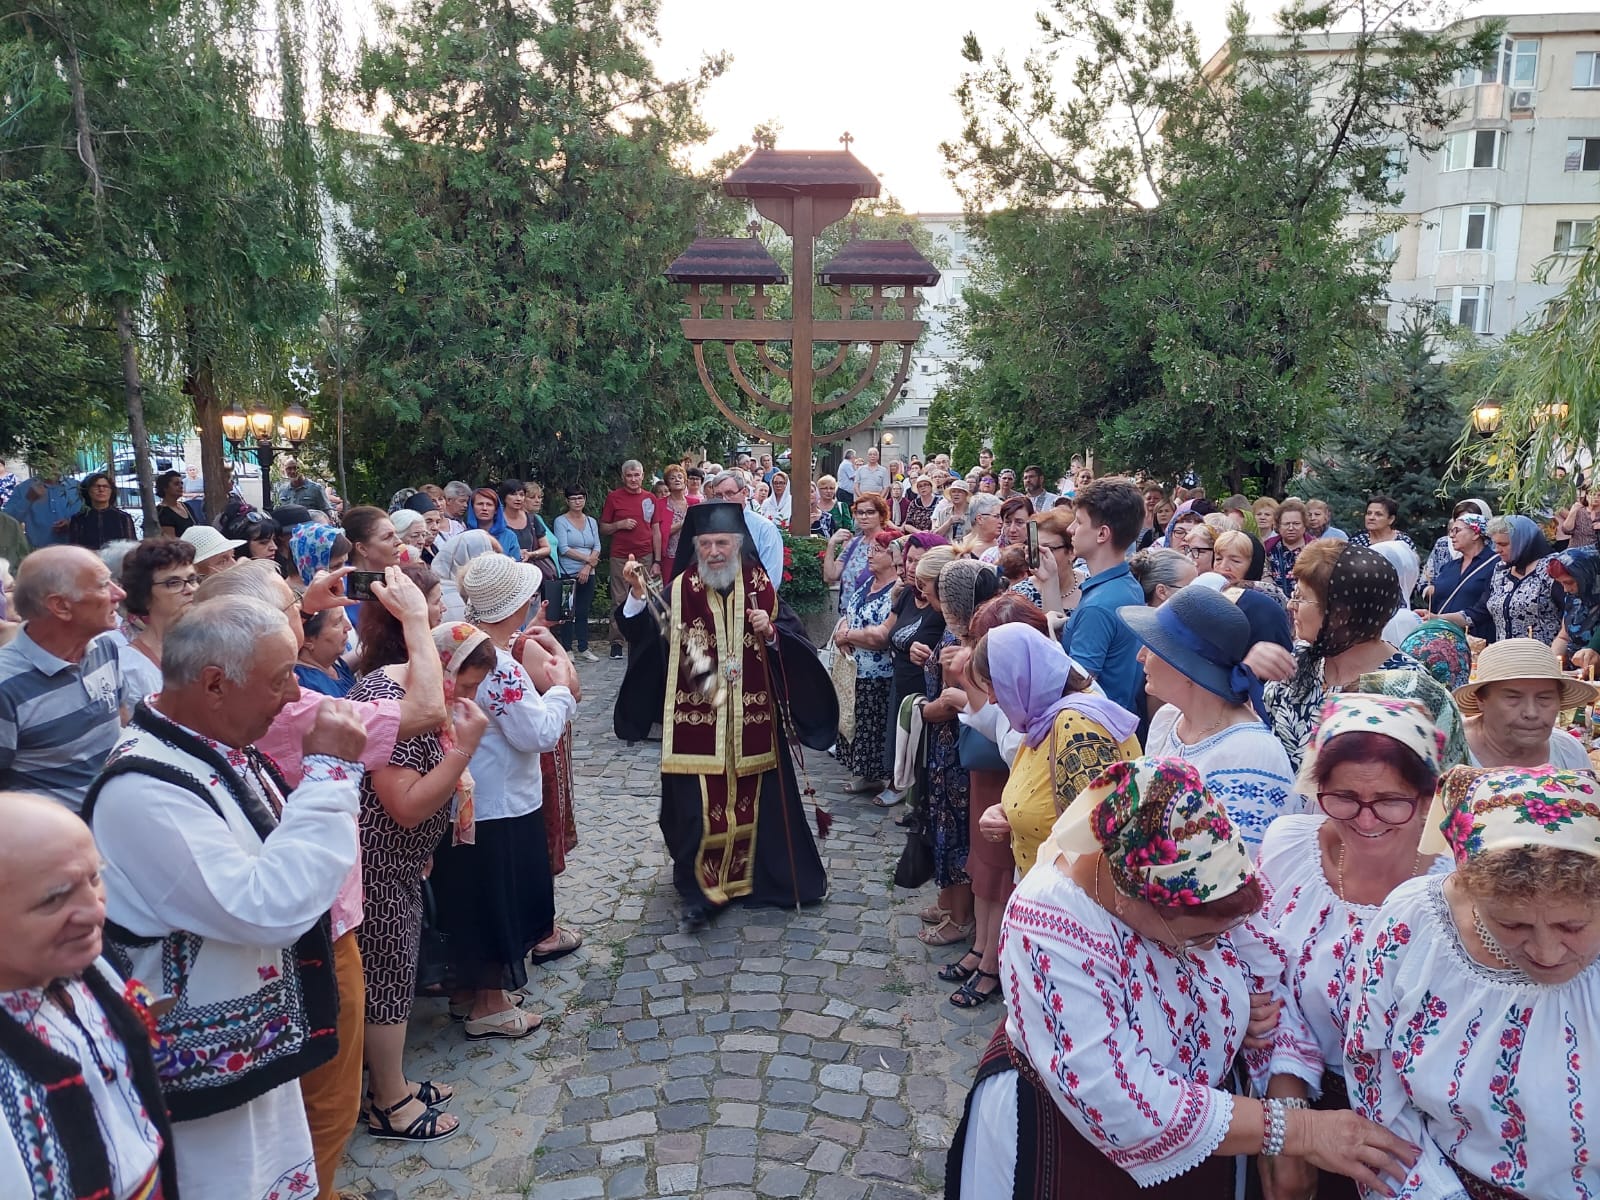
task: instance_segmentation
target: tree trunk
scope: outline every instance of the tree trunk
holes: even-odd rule
[[[186,340],[184,356],[185,377],[182,390],[190,398],[195,414],[201,451],[201,467],[204,484],[204,509],[207,521],[215,521],[228,501],[227,469],[222,448],[221,402],[217,392],[214,371],[208,358],[199,349],[196,336],[195,315],[192,308],[186,312]]]

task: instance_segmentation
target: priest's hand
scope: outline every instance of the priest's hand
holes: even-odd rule
[[[769,644],[776,640],[776,631],[771,618],[767,612],[759,608],[752,607],[749,611],[748,622],[750,630]]]
[[[645,578],[643,569],[634,556],[630,554],[623,569],[623,577],[628,582],[631,592],[635,599],[642,601],[646,599],[646,589]]]

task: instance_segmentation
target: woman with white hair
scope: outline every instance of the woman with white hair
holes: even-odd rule
[[[961,546],[961,552],[993,565],[999,555],[1002,521],[999,513],[1003,503],[997,495],[990,493],[981,493],[972,497],[968,505],[969,533]]]

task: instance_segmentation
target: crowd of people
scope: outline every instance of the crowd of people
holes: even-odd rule
[[[418,994],[443,996],[465,1040],[525,1037],[541,1024],[527,971],[583,944],[558,918],[554,883],[577,844],[570,735],[595,615],[627,667],[613,719],[620,739],[661,739],[661,826],[689,934],[738,904],[811,905],[828,889],[792,752],[830,749],[850,777],[839,798],[905,845],[896,882],[935,889],[919,915],[955,1008],[992,1008],[996,1024],[948,1157],[948,1196],[1233,1196],[1255,1172],[1271,1197],[1520,1198],[1597,1193],[1582,1088],[1600,1045],[1600,789],[1587,748],[1600,654],[1600,565],[1588,500],[1550,525],[1465,498],[1424,558],[1392,497],[1373,494],[1352,537],[1319,499],[1225,497],[1074,465],[1052,487],[1041,467],[952,469],[947,455],[885,463],[876,447],[817,480],[808,511],[838,615],[821,657],[781,593],[792,480],[770,457],[669,463],[655,480],[630,459],[594,516],[575,487],[554,518],[535,482],[407,486],[383,506],[349,506],[294,465],[270,510],[235,499],[210,523],[164,478],[154,535],[138,541],[105,476],[85,478],[79,508],[59,517],[49,481],[15,481],[24,547],[0,615],[0,816],[17,834],[0,856],[0,1089],[17,1153],[0,1155],[3,1195],[328,1197],[351,1131],[420,1144],[457,1133],[449,1082],[410,1077],[404,1039]],[[611,611],[590,614],[604,560]]]

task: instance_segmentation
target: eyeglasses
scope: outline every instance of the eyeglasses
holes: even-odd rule
[[[170,593],[194,590],[200,585],[201,580],[199,574],[191,574],[186,576],[179,576],[162,579],[152,580],[152,586],[161,588]]]
[[[1203,555],[1210,555],[1214,556],[1214,549],[1205,547],[1192,547],[1186,546],[1182,548],[1182,552],[1192,560],[1198,561]]]
[[[1160,911],[1156,909],[1156,914],[1173,941],[1173,949],[1181,953],[1186,953],[1192,949],[1208,950],[1214,948],[1220,938],[1241,928],[1249,920],[1248,915],[1239,918],[1223,929],[1194,937],[1183,938],[1178,935]]]
[[[1368,810],[1383,824],[1394,826],[1404,825],[1412,819],[1420,802],[1420,796],[1381,795],[1368,802],[1351,793],[1341,792],[1319,792],[1317,796],[1319,805],[1330,818],[1343,821],[1355,820],[1363,810]]]
[[[1049,544],[1040,542],[1037,547],[1043,551],[1045,550],[1058,553],[1066,551],[1068,549],[1067,545],[1063,543],[1057,544]]]
[[[1317,607],[1319,603],[1314,597],[1306,596],[1297,596],[1288,600],[1288,607],[1291,611],[1295,611],[1305,606]]]

